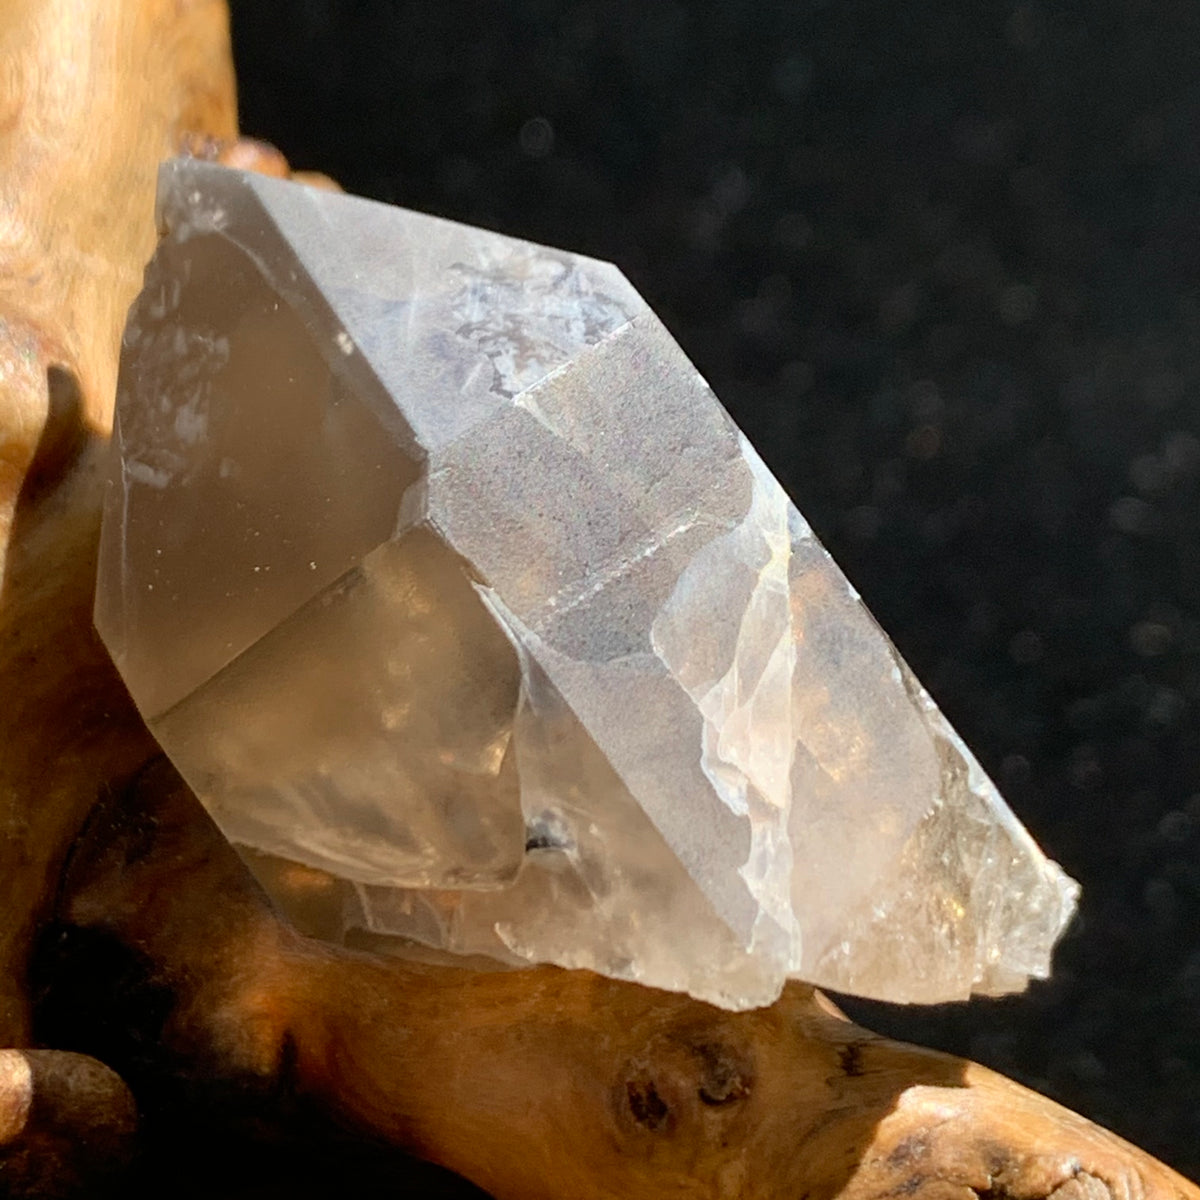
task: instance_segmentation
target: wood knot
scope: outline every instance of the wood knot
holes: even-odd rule
[[[628,1109],[635,1123],[652,1132],[657,1132],[668,1124],[671,1114],[666,1103],[659,1094],[653,1080],[643,1072],[636,1077],[626,1081],[626,1091]]]
[[[861,1046],[857,1043],[850,1042],[839,1048],[838,1053],[839,1066],[843,1074],[849,1077],[857,1077],[863,1075],[865,1071]]]
[[[704,1115],[733,1110],[750,1095],[753,1087],[753,1072],[748,1053],[719,1040],[684,1038],[661,1035],[651,1040],[644,1054],[626,1064],[617,1095],[623,1123],[643,1131],[658,1134],[669,1132],[681,1125],[691,1125],[713,1119]]]

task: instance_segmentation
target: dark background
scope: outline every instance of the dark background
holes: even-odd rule
[[[1014,1000],[908,1011],[847,1001],[851,1013],[878,1029],[971,1055],[1060,1099],[1200,1179],[1200,107],[1200,7],[1184,0],[998,3],[993,0],[724,0],[687,6],[672,1],[232,0],[244,130],[276,142],[297,166],[328,171],[351,190],[615,260],[647,296],[749,434],[923,680],[1043,845],[1084,885],[1083,913],[1059,952],[1055,979]]]

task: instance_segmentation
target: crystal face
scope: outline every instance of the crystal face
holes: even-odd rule
[[[1048,971],[1051,947],[1074,909],[1076,886],[1040,853],[676,343],[614,266],[411,212],[189,160],[165,165],[159,183],[160,244],[126,328],[96,602],[96,623],[152,731],[280,905],[313,935],[377,948],[415,943],[511,963],[542,961],[597,970],[739,1008],[771,1002],[788,976],[889,1001],[936,1001],[1015,989]]]

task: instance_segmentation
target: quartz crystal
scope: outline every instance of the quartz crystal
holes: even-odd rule
[[[511,963],[538,961],[586,968],[741,1008],[771,1002],[788,976],[888,1001],[938,1001],[1017,988],[1048,971],[1051,947],[1073,911],[1076,886],[1040,853],[661,322],[613,265],[365,200],[180,159],[161,169],[158,206],[161,240],[125,332],[95,620],[145,720],[222,829],[301,928],[334,941],[377,947],[424,945]]]

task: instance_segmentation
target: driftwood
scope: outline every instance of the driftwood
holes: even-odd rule
[[[133,1088],[148,1131],[142,1146],[204,1126],[210,1156],[214,1137],[334,1136],[363,1157],[403,1151],[446,1165],[502,1198],[944,1196],[1200,1199],[1200,1190],[1109,1133],[976,1065],[881,1039],[849,1023],[813,990],[795,986],[772,1008],[735,1016],[685,998],[561,969],[483,972],[332,950],[298,936],[274,911],[145,732],[90,626],[104,436],[111,417],[120,326],[153,243],[153,174],[158,159],[183,148],[282,173],[280,157],[236,138],[225,10],[216,0],[9,0],[0,10],[0,190],[0,860],[0,1047],[0,1161],[0,1195],[92,1194],[102,1177],[119,1180],[135,1153]]]

